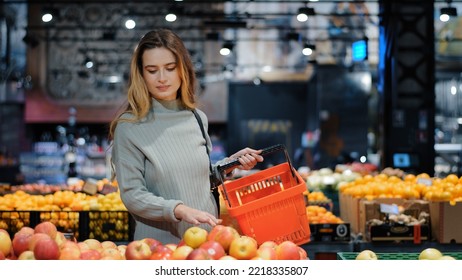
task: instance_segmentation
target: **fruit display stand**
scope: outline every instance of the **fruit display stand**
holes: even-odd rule
[[[378,261],[379,260],[418,260],[420,252],[415,252],[417,253],[376,253]],[[340,252],[338,253],[337,254],[337,259],[340,260],[355,260],[359,253],[360,252]],[[457,260],[462,260],[462,252],[444,252],[444,255],[453,257]]]
[[[98,184],[98,194],[90,194],[79,191],[64,190],[57,186],[52,187],[48,186],[36,186],[28,185],[12,188],[13,192],[0,195],[0,228],[13,235],[25,226],[33,227],[41,222],[50,221],[62,232],[72,236],[78,240],[93,238],[100,240],[109,240],[117,242],[127,242],[132,240],[132,224],[131,217],[121,201],[117,188],[113,185],[111,193],[102,193],[107,185],[103,179]],[[47,192],[38,193],[46,187]],[[83,183],[79,189],[82,190]]]
[[[91,238],[102,240],[108,240],[116,242],[128,242],[133,240],[131,225],[131,217],[127,211],[0,211],[0,228],[4,229],[12,236],[24,226],[33,227],[44,221],[49,221],[56,225],[59,231],[72,236],[79,241]]]

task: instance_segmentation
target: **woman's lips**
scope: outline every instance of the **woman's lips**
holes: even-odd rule
[[[160,91],[167,91],[168,90],[170,86],[159,86],[156,88]]]

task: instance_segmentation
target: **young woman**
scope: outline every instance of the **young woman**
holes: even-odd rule
[[[113,141],[112,152],[112,160],[115,167],[115,173],[120,189],[122,200],[136,222],[134,240],[148,237],[156,239],[164,243],[178,243],[187,228],[196,225],[209,229],[220,222],[217,206],[210,190],[210,168],[207,147],[211,151],[211,143],[207,131],[207,116],[200,110],[195,108],[195,100],[196,80],[192,62],[188,52],[180,38],[170,30],[160,29],[145,34],[134,52],[130,67],[130,77],[128,87],[128,104],[124,112],[111,122],[109,135]],[[235,159],[239,160],[239,168],[248,170],[263,160],[260,150],[245,148],[216,164],[222,164]],[[192,110],[196,110],[204,126],[205,138],[201,131],[200,126]]]

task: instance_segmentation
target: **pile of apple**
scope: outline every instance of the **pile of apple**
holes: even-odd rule
[[[307,259],[306,251],[291,241],[285,241],[279,244],[269,240],[258,246],[255,239],[238,233],[233,227],[221,225],[216,226],[209,232],[199,227],[191,227],[185,233],[182,240],[177,244],[164,244],[154,238],[147,238],[132,241],[127,244],[117,244],[111,240],[101,241],[92,238],[77,242],[76,240],[67,239],[64,233],[60,232],[52,222],[44,221],[34,227],[23,227],[11,237],[7,231],[0,229],[0,260],[6,259],[13,260],[239,260],[262,259],[296,260]]]

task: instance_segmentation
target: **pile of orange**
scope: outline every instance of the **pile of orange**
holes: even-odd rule
[[[328,201],[329,199],[324,193],[320,191],[316,191],[310,192],[307,191],[303,194],[308,197],[308,201]]]
[[[344,223],[344,221],[340,218],[335,215],[330,211],[323,207],[315,205],[311,205],[306,207],[307,218],[309,223],[312,224],[333,224]]]
[[[375,176],[367,175],[350,182],[339,185],[339,191],[344,194],[352,196],[356,198],[364,198],[371,200],[378,198],[392,198],[415,199],[424,199],[430,201],[449,201],[453,204],[462,200],[462,178],[454,174],[450,174],[443,178],[433,178],[424,172],[418,175],[408,174],[402,179],[398,177],[384,174],[379,174]]]

